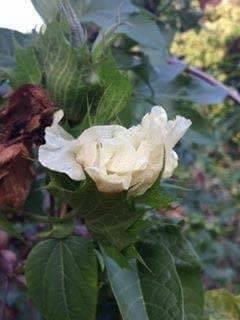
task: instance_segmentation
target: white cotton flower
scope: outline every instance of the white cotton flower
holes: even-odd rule
[[[174,120],[168,121],[166,111],[161,107],[157,106],[152,108],[151,112],[144,116],[140,125],[132,127],[128,129],[118,125],[98,126],[91,127],[83,132],[76,140],[58,125],[64,114],[61,110],[56,113],[54,119],[52,126],[46,129],[46,144],[40,147],[39,154],[39,161],[46,167],[53,170],[65,173],[74,180],[81,180],[85,179],[84,171],[94,180],[99,191],[109,193],[117,193],[127,189],[129,193],[134,196],[142,194],[151,187],[158,177],[164,165],[163,178],[167,178],[171,176],[178,163],[178,157],[176,153],[173,149],[176,144],[184,134],[191,124],[191,121],[179,116]],[[165,157],[165,167],[164,164],[164,155]]]

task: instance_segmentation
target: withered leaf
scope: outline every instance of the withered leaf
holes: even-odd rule
[[[3,128],[2,132],[3,136],[0,142],[9,142],[20,137],[20,140],[25,139],[29,139],[33,142],[40,144],[43,143],[44,129],[52,123],[52,115],[55,107],[49,98],[45,90],[39,86],[29,85],[24,85],[17,90],[9,99],[8,105],[4,107],[0,114],[0,124],[2,124]]]
[[[42,144],[44,141],[44,128],[52,123],[52,116],[55,108],[44,89],[38,86],[30,85],[26,85],[21,87],[10,97],[7,105],[0,111],[0,201],[0,206],[22,207],[29,193],[31,185],[35,175],[33,170],[31,158],[32,154],[32,148],[34,144]]]
[[[34,173],[29,159],[30,155],[27,147],[23,143],[19,143],[6,147],[0,146],[0,203],[9,206],[20,207],[24,204],[26,196],[30,190],[31,182],[34,177]]]

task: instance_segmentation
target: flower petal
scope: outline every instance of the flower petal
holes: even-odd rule
[[[131,187],[129,190],[129,195],[134,196],[136,196],[144,194],[154,183],[157,179],[159,175],[161,167],[157,165],[153,165],[155,166],[150,166],[143,171],[135,172],[133,175],[131,183]]]
[[[94,166],[95,163],[97,158],[97,143],[93,141],[93,142],[81,145],[77,153],[76,158],[77,162],[83,166],[84,167],[89,167]]]
[[[143,131],[144,131],[146,139],[148,140],[153,147],[160,144],[163,144],[166,136],[167,130],[167,116],[166,112],[163,108],[159,106],[156,106],[152,108],[151,112],[145,115],[142,120],[141,126]]]
[[[177,153],[173,150],[172,150],[167,153],[166,154],[166,158],[164,171],[162,177],[165,178],[170,178],[173,174],[174,170],[177,168],[178,164],[178,157]]]
[[[177,143],[183,136],[187,130],[191,125],[192,124],[191,120],[187,119],[186,118],[181,116],[177,116],[175,120],[168,121],[168,125],[166,139],[166,144],[170,149],[174,147]]]
[[[110,172],[120,174],[124,174],[130,172],[134,169],[135,164],[137,160],[137,156],[136,151],[132,144],[130,142],[127,135],[127,137],[120,137],[117,139],[112,139],[115,144],[115,149],[113,154],[111,158],[108,162],[106,166],[106,169]],[[105,147],[104,143],[102,147],[103,153],[105,149]]]
[[[64,142],[65,144],[65,140],[69,140],[67,141],[73,140],[73,137],[62,128],[59,124],[59,123],[62,119],[64,115],[63,110],[58,110],[58,111],[54,113],[52,125],[46,128],[45,131],[45,138],[46,144],[51,145],[55,146],[53,147],[62,146]]]
[[[119,134],[127,131],[127,129],[119,125],[107,125],[103,126],[94,126],[87,129],[80,135],[78,139],[80,144],[90,143],[93,141],[99,142],[103,139],[109,139],[113,138]]]
[[[99,191],[101,192],[108,193],[118,193],[123,191],[124,190],[128,190],[129,186],[130,186],[131,176],[130,174],[123,175],[111,174],[107,174],[95,167],[94,167],[85,168],[85,170],[88,174],[95,182]]]
[[[39,160],[42,165],[50,169],[55,171],[64,173],[68,175],[71,179],[76,180],[85,180],[85,175],[81,165],[76,161],[76,153],[78,149],[79,145],[78,140],[75,139],[62,128],[58,124],[61,120],[63,116],[63,111],[59,109],[54,115],[53,124],[45,129],[45,139],[46,143],[39,148]]]
[[[81,165],[76,161],[76,155],[73,150],[74,150],[74,145],[70,145],[63,147],[65,148],[57,149],[50,148],[46,145],[44,145],[39,148],[39,160],[41,164],[51,170],[64,173],[68,175],[71,179],[79,181],[79,180],[83,180],[85,179],[85,175]]]

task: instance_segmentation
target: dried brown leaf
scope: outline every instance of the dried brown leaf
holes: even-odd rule
[[[44,128],[52,123],[52,116],[55,108],[44,89],[38,86],[30,85],[25,85],[17,90],[9,99],[8,104],[0,111],[0,201],[0,206],[9,206],[18,208],[23,206],[28,195],[35,175],[33,170],[31,158],[33,144],[42,144],[44,141]]]
[[[55,108],[54,104],[52,103],[44,89],[38,86],[30,85],[24,85],[17,90],[9,99],[8,105],[4,107],[0,114],[0,122],[2,125],[2,136],[0,141],[5,143],[15,139],[29,139],[33,142],[40,144],[43,143],[44,130],[46,126],[50,125],[52,121],[52,115]]]
[[[7,206],[22,207],[28,194],[29,193],[32,181],[35,175],[33,170],[31,160],[28,159],[30,155],[28,150],[22,142],[18,144],[14,144],[10,146],[5,148],[1,146],[0,155],[0,204]]]

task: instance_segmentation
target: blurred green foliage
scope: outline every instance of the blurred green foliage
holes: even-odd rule
[[[187,233],[194,243],[204,265],[207,284],[210,287],[226,286],[231,289],[239,290],[239,261],[240,257],[239,240],[240,180],[240,165],[239,161],[240,151],[240,129],[239,125],[240,115],[239,106],[228,100],[223,103],[210,106],[204,105],[200,112],[211,127],[211,142],[201,147],[197,147],[188,154],[186,158],[187,162],[191,167],[189,174],[183,172],[181,176],[185,176],[187,185],[192,185],[192,191],[184,197],[184,202],[187,208],[185,212],[188,216]],[[220,80],[224,80],[226,84],[239,88],[240,82],[239,73],[240,51],[239,43],[240,31],[239,25],[240,19],[240,12],[239,1],[228,1],[220,3],[217,7],[207,7],[204,17],[201,22],[201,28],[177,34],[171,48],[171,52],[184,58],[187,62],[206,70]]]

